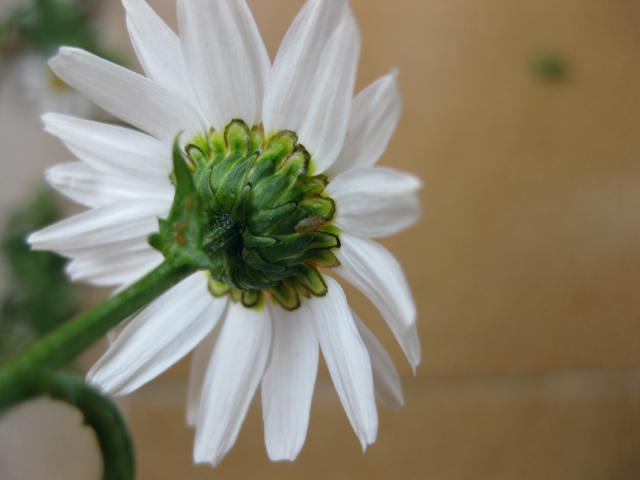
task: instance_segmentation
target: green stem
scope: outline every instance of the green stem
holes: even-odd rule
[[[23,380],[26,376],[42,370],[54,370],[63,366],[129,316],[177,283],[195,271],[195,268],[175,259],[167,260],[136,283],[92,309],[75,317],[57,329],[33,344],[23,353],[0,369],[0,411],[20,402],[30,392]]]
[[[79,409],[84,417],[84,422],[94,430],[103,457],[103,480],[132,480],[135,476],[135,463],[132,444],[127,427],[116,405],[107,398],[83,382],[81,378],[73,375],[50,372],[38,372],[22,379],[25,385],[27,398],[33,398],[45,394],[57,400],[63,401]]]

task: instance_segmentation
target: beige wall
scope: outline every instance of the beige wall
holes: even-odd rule
[[[358,88],[397,67],[406,109],[400,127],[382,163],[417,173],[424,181],[424,217],[420,225],[386,242],[404,264],[419,305],[424,361],[414,378],[374,309],[354,292],[354,303],[389,348],[405,376],[407,406],[398,413],[382,409],[379,441],[363,456],[326,378],[320,381],[307,444],[296,464],[269,464],[264,450],[259,408],[256,404],[233,452],[217,471],[191,465],[192,434],[183,424],[185,365],[180,365],[129,399],[128,410],[138,451],[140,480],[226,478],[509,479],[638,479],[640,475],[640,295],[640,4],[637,0],[351,0],[364,37]],[[253,0],[251,4],[272,54],[302,0]],[[532,58],[542,51],[556,52],[568,59],[569,73],[564,81],[544,81],[531,70]],[[113,0],[104,6],[113,39],[124,36],[121,7]],[[167,19],[174,19],[173,0],[150,1]],[[8,186],[10,174],[0,180]]]

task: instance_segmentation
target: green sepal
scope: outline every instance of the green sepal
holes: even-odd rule
[[[298,282],[315,296],[324,296],[327,292],[327,287],[322,276],[315,267],[305,265],[301,265],[295,268],[295,277]]]
[[[310,162],[310,155],[304,147],[299,144],[292,153],[283,161],[278,170],[279,172],[286,173],[293,176],[298,177],[305,174],[307,172]]]
[[[248,290],[255,289],[260,290],[270,288],[288,273],[268,273],[257,269],[248,264],[242,257],[227,256],[223,262],[224,268],[218,271],[215,278],[241,290]]]
[[[208,160],[208,158],[204,150],[194,144],[190,144],[184,149],[187,155],[187,159],[191,168],[195,169],[201,168],[205,166]]]
[[[288,131],[284,131],[278,133],[269,139],[266,149],[259,156],[254,166],[249,174],[247,181],[255,185],[260,180],[273,174],[285,158],[293,152],[297,139],[295,133]]]
[[[326,225],[321,228],[321,232],[335,236],[338,241],[337,247],[340,247],[340,240],[339,242],[340,230],[336,226],[332,225]]]
[[[282,160],[275,174],[264,178],[255,185],[252,203],[256,211],[285,203],[295,202],[302,198],[300,194],[292,194],[294,188],[304,176],[308,169],[310,160],[310,155],[302,146],[298,145],[291,154]]]
[[[252,184],[246,184],[241,190],[235,203],[232,208],[231,215],[235,218],[245,221],[248,213],[249,201],[252,191]]]
[[[316,195],[299,202],[294,212],[284,220],[274,229],[274,233],[287,233],[293,230],[297,232],[309,232],[318,230],[334,217],[335,213],[335,204],[333,200],[328,197]]]
[[[308,217],[296,223],[295,230],[298,233],[308,233],[317,231],[318,229],[326,224],[326,218],[318,217]]]
[[[288,171],[275,174],[264,179],[255,185],[253,194],[251,200],[251,205],[254,210],[258,210],[261,208],[271,208],[283,203],[288,203],[287,193],[297,180],[295,173]]]
[[[317,249],[315,250],[309,250],[307,258],[305,262],[317,268],[334,268],[342,265],[331,249]]]
[[[253,153],[259,152],[262,150],[264,142],[264,130],[261,124],[253,127],[251,131],[250,146],[250,152]]]
[[[287,268],[283,266],[265,261],[255,249],[249,249],[244,256],[244,260],[252,267],[263,272],[272,274],[283,273],[287,271]]]
[[[221,297],[229,293],[230,287],[222,282],[219,282],[209,277],[208,285],[208,289],[211,294],[215,297]]]
[[[192,174],[181,152],[179,141],[179,137],[176,137],[173,147],[173,171],[175,179],[175,195],[169,215],[166,219],[159,220],[159,232],[151,235],[148,242],[168,259],[175,259],[198,268],[208,268],[210,264],[209,256],[202,249],[204,233],[207,219],[194,185]]]
[[[229,157],[221,163],[220,168],[213,169],[210,174],[210,184],[215,192],[218,199],[221,203],[224,210],[231,211],[243,188],[251,184],[246,182],[247,173],[250,167],[256,161],[256,155],[240,156],[238,153]]]
[[[231,299],[234,303],[238,303],[241,302],[242,298],[242,291],[238,289],[234,288],[232,288],[229,292]]]
[[[211,152],[211,156],[210,163],[216,164],[226,157],[227,153],[226,143],[224,135],[212,128],[209,133],[208,140],[209,147]]]
[[[300,305],[300,298],[295,288],[287,281],[282,281],[279,285],[270,289],[271,297],[274,300],[285,309],[291,311],[297,309]]]
[[[274,238],[265,236],[257,236],[253,235],[246,230],[243,234],[243,243],[244,247],[249,248],[269,246],[273,245],[278,242]]]
[[[196,171],[194,178],[195,185],[202,201],[203,208],[208,212],[216,212],[222,209],[222,204],[218,199],[215,192],[210,183],[209,179],[210,167],[205,167],[204,169]]]
[[[251,133],[245,122],[241,120],[235,119],[230,123],[229,123],[225,129],[225,139],[228,150],[231,155],[239,155],[246,156],[249,151]]]
[[[311,177],[306,177],[304,182],[296,186],[296,193],[305,198],[321,194],[329,183],[328,177],[325,175],[318,175]]]
[[[293,262],[302,261],[306,258],[308,250],[322,248],[334,248],[339,246],[339,241],[338,237],[332,234],[319,231],[305,234],[294,234],[274,236],[279,242],[269,247],[264,247],[259,249],[261,254],[267,261],[274,262],[284,261]]]
[[[242,305],[248,308],[255,308],[261,306],[262,302],[263,296],[262,292],[258,290],[250,290],[246,291],[242,291],[241,300]]]
[[[312,297],[312,295],[310,291],[302,285],[293,277],[289,279],[288,280],[295,289],[299,296],[303,297],[308,299]]]
[[[231,154],[220,161],[212,164],[204,175],[208,176],[210,185],[213,191],[218,195],[227,176],[232,169],[236,166],[237,162],[245,158],[245,156],[236,152],[235,154]]]
[[[255,213],[248,218],[248,225],[251,230],[255,232],[259,232],[263,234],[268,234],[275,230],[281,222],[282,222],[286,219],[296,210],[297,206],[295,203],[291,202],[276,207],[260,210]]]
[[[188,146],[185,149],[188,151],[192,146],[198,149],[208,156],[210,153],[210,146],[208,136],[202,133],[197,133]]]
[[[317,217],[329,220],[334,217],[336,209],[335,201],[328,197],[320,195],[316,195],[306,199],[298,205],[306,211],[309,217]]]
[[[209,161],[211,150],[207,137],[203,134],[197,134],[185,148],[190,165],[196,169],[204,167]]]

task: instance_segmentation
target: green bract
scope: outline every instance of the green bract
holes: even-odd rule
[[[314,175],[309,153],[298,142],[297,135],[290,131],[280,131],[266,138],[261,127],[250,129],[242,120],[234,120],[221,132],[213,130],[192,140],[185,149],[186,159],[193,174],[194,184],[208,223],[204,233],[203,246],[210,259],[210,292],[217,296],[228,294],[248,307],[261,305],[265,294],[288,310],[300,306],[300,297],[321,296],[326,293],[326,285],[317,268],[338,266],[338,262],[331,250],[340,246],[338,229],[330,224],[335,214],[335,202],[323,193],[328,181],[325,175]]]

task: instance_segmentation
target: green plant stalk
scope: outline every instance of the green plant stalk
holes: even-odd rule
[[[110,400],[88,385],[84,383],[82,378],[72,375],[46,371],[34,373],[23,379],[26,386],[26,398],[33,398],[43,395],[47,395],[54,399],[62,401],[79,409],[83,413],[85,423],[93,429],[103,458],[103,480],[133,480],[135,476],[135,463],[132,442],[123,418],[115,404]]]
[[[0,412],[27,398],[30,393],[29,386],[23,379],[45,370],[55,370],[65,365],[122,321],[197,270],[208,269],[211,259],[202,249],[204,232],[207,222],[189,170],[182,156],[178,136],[173,146],[173,161],[176,191],[172,207],[167,219],[159,220],[159,232],[150,236],[150,244],[166,257],[163,263],[134,284],[90,310],[73,318],[30,346],[20,355],[0,369]],[[222,226],[213,236],[219,241],[209,249],[209,254],[215,256],[226,247],[226,237],[229,233],[228,227]]]
[[[104,465],[104,480],[130,480],[134,478],[134,465],[133,452],[126,426],[114,404],[107,398],[78,379],[54,373],[124,320],[188,276],[197,271],[210,269],[214,258],[226,249],[232,225],[210,225],[197,192],[189,169],[182,156],[179,142],[177,137],[172,151],[176,192],[168,218],[159,220],[159,231],[149,237],[150,244],[164,255],[165,261],[134,284],[90,310],[77,316],[34,343],[21,354],[0,369],[0,413],[21,402],[42,394],[46,394],[75,406],[83,412],[86,422],[94,429],[103,455]],[[216,241],[203,250],[205,231]]]
[[[20,355],[0,369],[0,411],[7,409],[29,396],[31,387],[23,380],[35,372],[46,370],[55,370],[65,365],[126,318],[131,315],[196,270],[185,260],[175,257],[166,260],[159,266],[134,284],[90,310],[75,317],[33,344]]]

